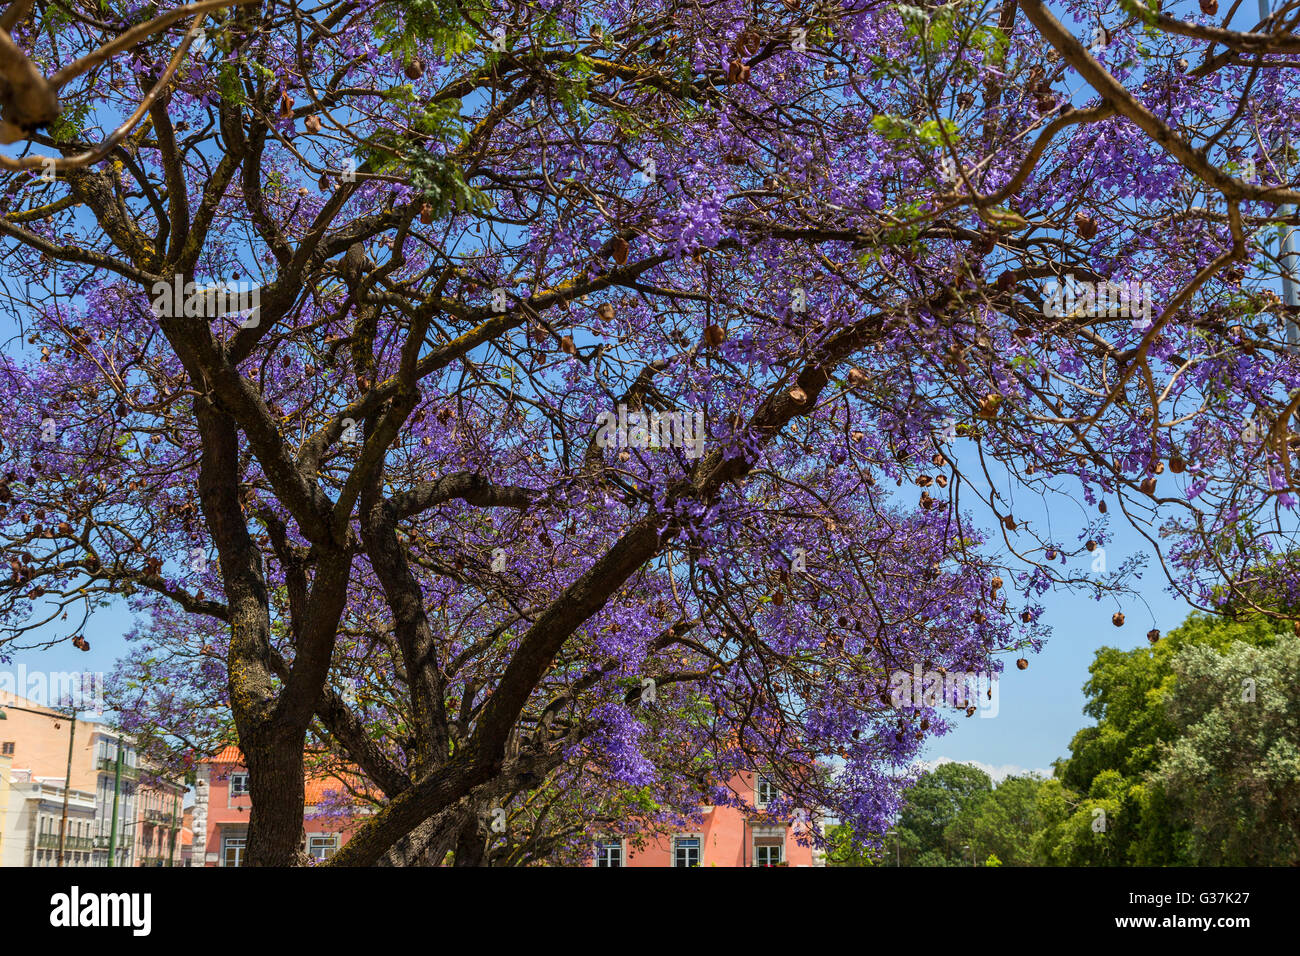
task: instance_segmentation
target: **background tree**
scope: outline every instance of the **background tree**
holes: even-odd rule
[[[1162,747],[1150,780],[1168,794],[1190,829],[1189,842],[1197,865],[1296,865],[1300,860],[1300,722],[1295,714],[1295,688],[1300,685],[1300,638],[1286,633],[1270,644],[1256,645],[1238,641],[1223,649],[1189,643],[1171,661],[1176,682],[1164,705],[1175,734]]]
[[[1080,866],[1103,857],[1097,855],[1104,845],[1109,865],[1187,865],[1199,859],[1190,844],[1194,824],[1172,806],[1168,789],[1153,775],[1164,749],[1182,734],[1167,710],[1179,678],[1173,662],[1189,648],[1203,648],[1206,653],[1222,653],[1237,642],[1262,648],[1274,644],[1276,627],[1265,618],[1234,621],[1195,615],[1148,647],[1124,651],[1105,647],[1097,652],[1084,690],[1089,699],[1083,711],[1098,723],[1078,731],[1070,745],[1071,755],[1055,765],[1065,795],[1078,794],[1069,814],[1068,845],[1058,845],[1047,853],[1053,862]],[[1097,833],[1091,829],[1098,807],[1106,812],[1106,831]]]

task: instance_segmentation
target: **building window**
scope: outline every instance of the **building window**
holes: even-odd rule
[[[621,841],[604,841],[596,843],[596,867],[623,867],[623,849]]]
[[[774,781],[764,776],[758,776],[755,785],[755,804],[758,809],[764,809],[778,799],[779,793]]]
[[[13,755],[15,751],[15,743],[12,741],[6,741],[1,743],[0,744],[0,755]]]
[[[776,866],[784,862],[783,853],[783,841],[779,838],[766,838],[761,837],[755,838],[754,853],[754,866]]]
[[[246,837],[240,837],[227,837],[223,838],[222,867],[241,867],[246,845]]]
[[[230,780],[229,792],[231,796],[247,795],[249,792],[249,775],[247,772],[231,773]]]
[[[696,837],[677,837],[674,842],[674,867],[699,867],[701,862],[701,840]]]
[[[338,851],[338,836],[334,834],[311,835],[308,840],[308,853],[314,859],[322,861],[328,860]]]

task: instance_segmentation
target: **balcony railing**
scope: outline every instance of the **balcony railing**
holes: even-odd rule
[[[97,767],[99,771],[115,773],[117,766],[116,758],[102,757],[98,759]],[[122,765],[122,778],[133,779],[139,778],[139,768],[125,764]]]
[[[150,808],[144,810],[144,818],[148,823],[169,824],[175,820],[175,815],[172,811]]]
[[[66,836],[63,840],[65,851],[79,850],[89,850],[95,847],[95,838],[89,837],[82,837]],[[60,842],[58,832],[38,834],[37,844],[39,848],[48,849],[58,849]]]

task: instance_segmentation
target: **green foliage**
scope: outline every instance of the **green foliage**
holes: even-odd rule
[[[1044,781],[1037,776],[1007,777],[996,787],[965,805],[945,831],[945,841],[950,845],[975,847],[979,853],[989,852],[998,859],[998,865],[1006,864],[1021,866],[1035,864],[1033,838],[1043,824],[1039,808],[1039,791]]]
[[[1208,646],[1188,645],[1171,661],[1177,683],[1166,701],[1166,715],[1176,734],[1172,741],[1160,746],[1159,761],[1150,776],[1191,824],[1190,845],[1197,862],[1204,865],[1300,865],[1300,715],[1294,705],[1295,690],[1300,684],[1300,637],[1284,635],[1265,647],[1237,642],[1221,652]]]
[[[375,14],[376,35],[383,40],[381,51],[388,53],[396,53],[404,57],[413,57],[419,49],[432,47],[447,58],[466,52],[476,45],[478,37],[470,22],[482,22],[491,7],[485,0],[393,0],[381,7]]]
[[[1039,836],[1037,854],[1043,862],[1059,865],[1188,865],[1199,861],[1192,847],[1192,823],[1171,798],[1166,785],[1152,776],[1165,749],[1181,733],[1165,707],[1179,680],[1173,663],[1181,652],[1194,646],[1216,656],[1237,641],[1254,647],[1269,647],[1275,642],[1274,623],[1258,619],[1235,621],[1194,614],[1153,646],[1126,651],[1104,647],[1097,652],[1084,689],[1090,699],[1083,710],[1098,723],[1078,731],[1070,745],[1071,756],[1057,763],[1056,773],[1062,793],[1050,800],[1045,832]],[[1092,830],[1097,809],[1105,811],[1105,831]]]

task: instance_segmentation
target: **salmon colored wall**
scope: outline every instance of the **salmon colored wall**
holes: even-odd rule
[[[754,827],[781,827],[784,831],[784,860],[792,867],[813,865],[812,846],[799,846],[791,827],[761,814],[748,815],[731,806],[716,806],[704,814],[703,824],[685,824],[678,836],[701,836],[701,866],[737,867],[754,865]],[[649,842],[643,850],[638,851],[625,843],[625,867],[672,867],[672,838],[665,837]],[[754,774],[745,772],[732,780],[731,789],[751,804],[754,800]]]
[[[243,767],[233,764],[215,764],[210,766],[209,785],[209,799],[206,818],[205,853],[216,855],[218,862],[206,862],[205,866],[221,866],[221,826],[236,824],[247,826],[252,805],[250,797],[246,794],[230,796],[230,777],[233,772],[246,772]],[[309,833],[339,833],[339,847],[346,844],[355,828],[355,823],[332,818],[328,819],[305,819],[303,828]]]

